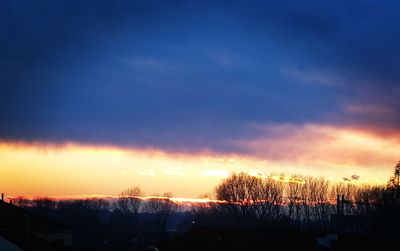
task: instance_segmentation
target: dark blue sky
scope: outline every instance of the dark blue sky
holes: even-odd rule
[[[264,125],[292,125],[317,124],[359,127],[369,130],[398,131],[400,126],[400,4],[396,1],[253,1],[107,1],[34,1],[0,0],[0,139],[53,142],[75,141],[89,143],[162,148],[169,150],[201,150],[231,151],[238,150],[228,142],[259,137],[266,132],[258,128]]]

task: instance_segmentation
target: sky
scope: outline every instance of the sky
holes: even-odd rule
[[[194,197],[211,192],[217,183],[232,172],[244,171],[255,174],[283,173],[322,176],[338,182],[346,178],[351,182],[385,184],[400,156],[400,33],[399,2],[395,1],[183,1],[122,0],[116,1],[42,0],[38,1],[0,0],[0,188],[10,195],[31,195],[117,194],[129,186],[140,186],[148,194],[171,192],[178,196]],[[357,180],[349,179],[353,175],[360,176]]]

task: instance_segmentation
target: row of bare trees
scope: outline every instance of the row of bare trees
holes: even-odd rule
[[[378,201],[390,201],[383,195],[384,187],[376,187],[358,186],[348,183],[331,184],[326,178],[295,175],[288,180],[278,178],[274,179],[271,177],[281,177],[285,175],[258,178],[245,173],[233,173],[215,188],[215,199],[220,200],[220,203],[212,203],[195,207],[192,212],[195,218],[203,218],[199,222],[216,222],[224,220],[231,225],[246,226],[279,224],[283,222],[300,227],[328,228],[331,214],[337,214],[336,196],[343,196],[341,214],[348,215],[369,216],[374,214],[379,206]],[[153,215],[153,226],[161,233],[166,231],[168,221],[173,214],[179,209],[179,205],[171,200],[172,193],[157,194],[144,198],[144,192],[138,187],[123,190],[116,200],[96,199],[81,200],[82,206],[97,212],[104,210],[119,212],[124,222],[130,226],[132,232],[137,232],[139,212],[145,212]],[[15,199],[15,203],[25,207],[30,204],[35,208],[46,210],[56,208],[57,204],[54,200],[47,198],[42,198],[31,201],[22,197]],[[59,205],[67,204],[71,202],[60,202]]]
[[[103,248],[132,248],[145,246],[166,238],[169,225],[177,215],[179,208],[178,204],[171,200],[172,193],[154,194],[155,195],[145,197],[143,191],[138,187],[133,187],[123,191],[115,198],[91,198],[68,200],[57,200],[47,197],[41,197],[30,199],[23,197],[13,198],[12,203],[48,217],[53,218],[71,225],[76,229],[78,238],[75,238],[77,245],[90,247]]]
[[[169,192],[164,193],[160,195],[159,194],[155,194],[146,199],[145,204],[143,198],[144,194],[140,187],[132,187],[134,188],[127,189],[122,192],[116,202],[116,207],[124,212],[131,214],[131,220],[133,225],[137,225],[138,215],[140,211],[143,211],[151,214],[155,216],[155,223],[158,227],[160,232],[165,232],[169,217],[180,207],[170,199],[173,195]]]
[[[196,213],[200,216],[208,213],[208,218],[213,213],[219,213],[221,217],[230,218],[225,221],[241,226],[252,225],[268,225],[279,222],[280,225],[283,222],[305,228],[312,228],[325,229],[330,227],[330,216],[333,214],[338,214],[336,200],[339,196],[342,206],[340,214],[369,217],[375,213],[382,196],[386,189],[385,187],[358,186],[348,183],[340,183],[332,184],[326,178],[294,175],[290,180],[280,179],[274,179],[271,177],[257,177],[249,175],[245,173],[233,173],[216,187],[215,191],[216,199],[221,200],[221,203],[215,203],[203,208]]]
[[[352,216],[371,221],[396,229],[400,227],[400,179],[392,179],[387,186],[358,186],[348,182],[332,183],[326,178],[295,175],[288,179],[283,175],[264,177],[258,177],[243,173],[233,173],[227,178],[223,180],[215,188],[214,199],[221,201],[192,206],[193,226],[209,225],[251,227],[280,226],[310,229],[328,229],[332,226],[331,215]],[[136,233],[138,230],[140,213],[151,214],[151,224],[140,225],[141,231],[145,228],[151,226],[159,233],[166,233],[168,222],[172,216],[179,210],[179,204],[173,202],[171,193],[167,193],[145,197],[143,191],[138,187],[134,187],[121,192],[117,199],[110,200],[104,199],[94,199],[71,202],[67,201],[56,202],[48,198],[37,199],[32,201],[21,197],[14,200],[15,203],[25,207],[29,206],[42,210],[76,207],[90,210],[100,218],[100,214],[106,212],[112,212],[115,222],[119,221],[126,225],[128,232]]]

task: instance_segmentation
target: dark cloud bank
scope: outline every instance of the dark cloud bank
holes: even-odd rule
[[[396,1],[327,2],[313,1],[294,2],[290,1],[266,1],[249,3],[237,1],[22,1],[0,1],[0,135],[3,140],[33,140],[59,142],[70,140],[80,142],[161,147],[172,150],[188,150],[209,149],[223,151],[234,151],[229,142],[234,140],[259,137],[261,132],[253,125],[318,123],[335,125],[366,126],[395,130],[399,127],[400,34],[399,5]]]

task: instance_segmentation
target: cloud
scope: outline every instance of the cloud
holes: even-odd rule
[[[281,71],[286,74],[295,79],[296,80],[307,83],[327,86],[338,85],[342,84],[343,80],[338,75],[327,72],[325,72],[310,70],[303,70],[292,68],[285,68]]]
[[[264,125],[264,135],[254,139],[238,141],[233,142],[242,151],[275,163],[284,163],[289,162],[294,165],[305,166],[321,169],[345,170],[355,166],[359,167],[365,171],[368,169],[371,171],[377,168],[388,170],[398,157],[398,149],[400,149],[400,143],[397,135],[383,137],[377,134],[366,131],[358,130],[356,128],[336,127],[328,125],[308,124],[302,126],[290,125]]]
[[[206,191],[211,191],[219,183],[221,179],[233,172],[244,172],[258,177],[275,179],[279,181],[290,182],[290,181],[301,182],[295,178],[294,174],[320,176],[327,177],[331,183],[340,182],[343,177],[350,177],[356,173],[364,178],[356,183],[365,184],[385,184],[392,174],[394,161],[383,162],[377,166],[372,162],[368,164],[354,164],[346,166],[341,163],[341,159],[331,158],[327,154],[312,162],[302,162],[298,155],[293,157],[293,152],[287,152],[287,159],[273,159],[270,155],[260,156],[252,156],[248,154],[224,154],[217,152],[198,152],[194,153],[182,152],[171,153],[161,149],[123,148],[114,146],[84,145],[73,143],[61,145],[28,144],[0,142],[0,157],[4,162],[4,171],[8,175],[0,177],[5,190],[14,195],[22,194],[29,195],[54,195],[91,193],[118,194],[127,187],[132,186],[132,180],[138,186],[142,187],[149,195],[161,191],[171,191],[181,196],[195,196]],[[76,179],[85,181],[77,184]],[[313,145],[313,139],[306,143]],[[354,182],[354,179],[346,178]]]
[[[381,104],[373,105],[375,104],[352,104],[345,106],[345,111],[353,115],[374,116],[374,117],[381,116],[391,116],[395,114],[397,112],[391,107],[385,106]]]
[[[400,127],[399,46],[398,3],[389,1],[381,5],[369,0],[363,3],[321,4],[318,0],[305,3],[255,2],[250,5],[243,1],[231,4],[200,2],[171,3],[127,0],[117,4],[106,1],[71,1],[67,4],[51,1],[36,3],[17,4],[12,1],[2,1],[0,9],[0,27],[7,39],[0,42],[1,61],[0,88],[0,139],[9,140],[39,141],[60,143],[70,141],[92,144],[107,144],[148,148],[161,148],[167,151],[186,151],[241,152],[261,156],[262,152],[254,146],[259,146],[271,159],[287,158],[280,149],[287,149],[297,160],[308,151],[319,160],[318,155],[311,150],[303,133],[311,138],[314,145],[331,152],[346,163],[361,163],[371,159],[365,153],[375,154],[378,150],[362,144],[351,144],[355,149],[349,149],[341,135],[350,128],[365,132],[369,140],[371,134],[387,135],[390,131],[390,142]],[[386,162],[392,154],[391,149],[383,158]],[[252,125],[275,125],[268,129]],[[328,152],[319,153],[328,159]],[[339,151],[339,146],[349,151]],[[384,163],[373,159],[372,163]]]
[[[357,180],[361,177],[358,175],[353,175],[350,177],[354,180]]]
[[[212,61],[213,62],[217,65],[224,68],[228,69],[232,69],[232,70],[240,68],[246,68],[250,65],[249,64],[248,60],[246,60],[237,55],[230,53],[219,51],[214,51],[206,53]]]

